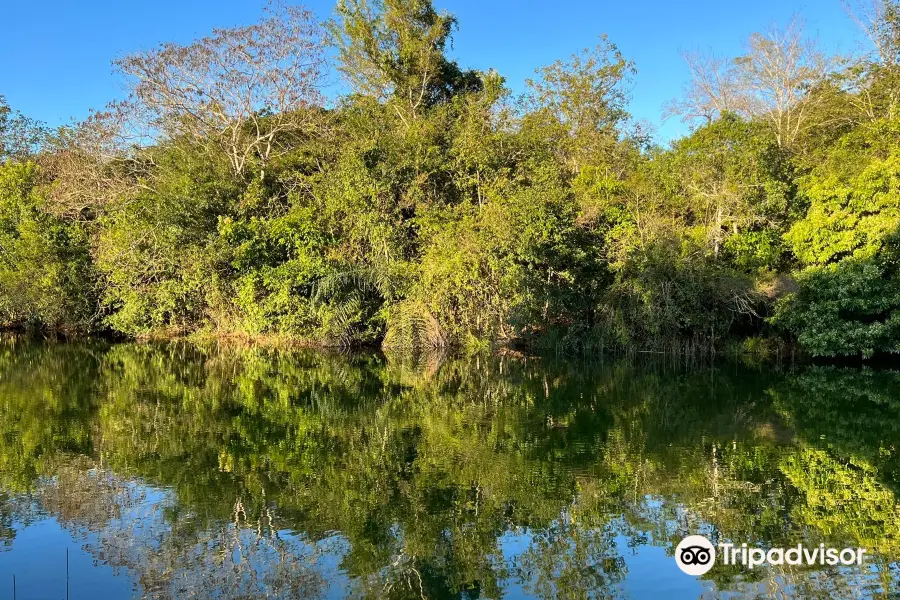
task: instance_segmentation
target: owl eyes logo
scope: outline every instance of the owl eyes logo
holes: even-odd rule
[[[687,565],[704,565],[710,560],[711,555],[709,550],[700,546],[693,546],[682,549],[680,557],[681,562]]]
[[[684,538],[677,546],[675,552],[675,556],[676,562],[680,569],[687,574],[695,576],[703,575],[709,571],[715,563],[715,549],[711,542],[702,536],[696,535]]]

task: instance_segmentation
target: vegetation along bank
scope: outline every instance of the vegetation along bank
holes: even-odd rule
[[[184,47],[169,43],[114,63],[130,93],[77,124],[50,131],[0,101],[0,328],[70,336],[113,333],[129,337],[202,333],[408,349],[514,343],[568,350],[716,348],[735,340],[795,344],[813,356],[870,356],[900,349],[900,2],[885,0],[859,19],[874,51],[852,57],[827,55],[804,36],[800,22],[750,37],[738,58],[686,55],[695,78],[669,108],[691,123],[690,134],[662,148],[626,112],[634,66],[605,36],[592,48],[539,69],[519,94],[508,89],[500,72],[465,70],[447,54],[456,20],[424,0],[340,0],[332,20],[321,24],[304,8],[272,4],[257,24],[215,32]],[[346,83],[344,96],[333,93],[339,74]]]

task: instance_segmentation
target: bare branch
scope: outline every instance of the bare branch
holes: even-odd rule
[[[145,109],[154,139],[183,137],[199,141],[213,140],[222,147],[236,176],[244,176],[248,163],[255,158],[262,167],[281,151],[278,142],[283,134],[308,131],[312,116],[323,101],[321,90],[325,65],[324,36],[308,10],[270,3],[261,22],[250,26],[215,30],[212,35],[185,46],[169,43],[151,51],[124,57],[116,62],[117,68],[129,78],[132,103]]]
[[[779,145],[790,148],[807,125],[809,103],[817,101],[817,96],[809,92],[828,77],[834,65],[814,43],[804,38],[802,22],[796,18],[784,29],[773,28],[766,32],[751,35],[746,45],[746,53],[731,62],[697,53],[684,55],[693,76],[684,101],[670,105],[670,113],[681,114],[688,121],[713,120],[727,110],[747,118],[763,118],[771,123]]]

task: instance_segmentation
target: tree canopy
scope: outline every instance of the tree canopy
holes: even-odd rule
[[[560,350],[622,349],[719,351],[732,340],[750,337],[794,343],[815,356],[864,356],[900,350],[896,249],[900,212],[900,71],[897,0],[878,0],[855,17],[871,40],[872,53],[851,58],[828,56],[804,32],[801,20],[750,36],[738,57],[686,55],[693,79],[670,109],[691,123],[690,133],[662,148],[627,112],[635,65],[603,34],[595,47],[538,69],[520,94],[509,90],[500,72],[466,70],[451,55],[456,18],[425,0],[340,0],[332,21],[321,24],[304,8],[271,3],[258,23],[219,31],[185,45],[170,43],[116,61],[130,95],[76,124],[52,132],[0,103],[0,327],[70,335],[108,332],[134,337],[204,334],[273,337],[332,345],[378,344],[405,349],[516,343]],[[339,75],[348,83],[344,96],[328,91]]]

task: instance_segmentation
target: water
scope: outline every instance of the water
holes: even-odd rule
[[[900,478],[900,373],[810,367],[766,371],[729,365],[687,369],[661,363],[608,362],[590,364],[504,357],[402,360],[372,354],[282,353],[259,349],[203,349],[187,345],[41,345],[6,341],[0,345],[0,598],[23,598],[253,598],[488,598],[623,597],[646,598],[750,597],[895,598],[900,594],[900,506],[897,495]],[[864,566],[783,566],[753,569],[719,564],[699,579],[680,572],[672,555],[681,538],[698,532],[715,541],[771,547],[867,547]]]

